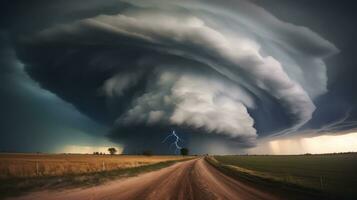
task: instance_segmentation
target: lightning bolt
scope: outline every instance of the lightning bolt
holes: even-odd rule
[[[179,145],[179,141],[183,141],[175,132],[175,130],[173,130],[172,133],[171,133],[161,142],[164,143],[170,138],[174,138],[175,139],[174,142],[171,143],[169,148],[170,150],[172,146],[175,145],[175,154],[176,154],[183,148]]]

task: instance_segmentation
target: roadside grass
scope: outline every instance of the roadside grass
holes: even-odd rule
[[[0,179],[15,178],[43,177],[50,176],[63,176],[71,174],[76,174],[91,173],[103,171],[109,171],[119,169],[136,167],[165,161],[181,159],[181,156],[159,156],[155,155],[151,156],[135,155],[101,155],[79,154],[41,154],[43,153],[35,154],[13,153],[0,153]]]
[[[118,169],[108,171],[96,172],[92,173],[72,174],[68,174],[61,176],[48,176],[40,177],[18,178],[0,179],[0,199],[3,199],[7,197],[17,196],[25,194],[25,193],[43,190],[58,190],[79,187],[89,187],[99,185],[108,181],[116,179],[134,176],[144,173],[153,171],[168,167],[176,163],[189,160],[195,157],[189,157],[184,159],[164,161],[157,163],[135,167]]]
[[[253,183],[259,183],[271,188],[281,188],[288,191],[293,191],[313,197],[317,198],[332,199],[357,199],[357,154],[349,153],[351,154],[336,154],[314,155],[287,155],[275,156],[271,155],[227,156],[217,156],[206,158],[210,163],[215,166],[228,175],[232,175]]]

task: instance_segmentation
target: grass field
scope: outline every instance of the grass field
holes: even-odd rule
[[[193,158],[189,156],[184,157],[180,156],[134,156],[116,155],[112,156],[108,155],[86,155],[64,154],[0,154],[0,199],[7,197],[20,195],[27,192],[35,191],[39,189],[57,189],[71,187],[85,187],[97,185],[101,183],[119,178],[133,176],[138,174],[160,169],[171,165],[178,162]]]
[[[319,191],[326,194],[353,199],[357,197],[357,154],[350,153],[350,154],[311,155],[302,155],[262,156],[258,155],[246,156],[214,156],[215,161],[226,167],[246,175],[276,182],[285,183]]]
[[[166,161],[182,159],[184,157],[178,156],[144,156],[106,155],[87,155],[65,154],[0,154],[0,179],[3,179],[19,177],[32,177],[55,176],[60,176],[72,174],[78,174],[89,173],[136,167]]]

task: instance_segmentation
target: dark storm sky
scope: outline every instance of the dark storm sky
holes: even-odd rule
[[[306,130],[320,130],[337,121],[330,129],[336,131],[355,128],[357,117],[357,95],[355,91],[357,68],[355,37],[357,28],[355,11],[357,7],[352,1],[303,0],[299,1],[278,0],[228,1],[223,5],[214,1],[121,1],[117,0],[99,1],[33,1],[2,1],[0,28],[0,151],[56,151],[66,145],[102,145],[109,141],[123,146],[128,153],[151,149],[158,153],[169,153],[173,151],[162,141],[173,128],[184,139],[183,146],[188,146],[194,153],[215,152],[226,153],[241,152],[250,147],[254,147],[259,139],[273,135],[295,135]]]

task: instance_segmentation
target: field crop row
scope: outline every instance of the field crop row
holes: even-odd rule
[[[182,159],[184,157],[178,156],[144,156],[104,155],[87,155],[65,154],[0,154],[0,179],[14,178],[53,176],[58,176],[89,173],[107,171],[137,167],[156,163],[166,161]]]

